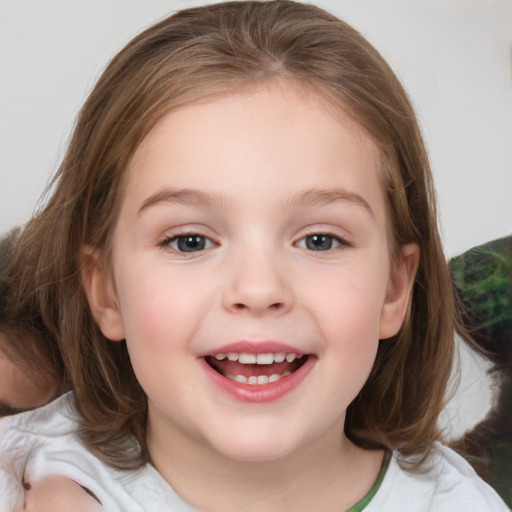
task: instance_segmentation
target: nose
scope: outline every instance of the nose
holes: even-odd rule
[[[294,297],[289,282],[289,277],[277,260],[276,255],[270,252],[266,253],[261,252],[246,254],[251,251],[244,251],[244,256],[237,258],[236,264],[232,265],[229,272],[230,278],[223,294],[223,307],[234,313],[248,312],[255,316],[270,314],[279,315],[288,312],[293,306]]]

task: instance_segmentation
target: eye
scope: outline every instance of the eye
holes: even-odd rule
[[[163,242],[162,246],[167,246],[178,252],[185,253],[199,252],[212,247],[216,244],[206,237],[196,234],[187,234],[185,235],[180,235],[168,238]]]
[[[341,246],[343,242],[339,238],[332,235],[319,233],[315,233],[304,237],[297,242],[297,246],[303,248],[313,251],[327,251]]]

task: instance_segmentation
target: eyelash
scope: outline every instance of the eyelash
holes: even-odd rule
[[[305,244],[307,244],[307,239],[311,237],[326,237],[330,239],[337,244],[333,247],[330,247],[325,250],[310,249],[306,246],[300,248],[303,248],[312,252],[327,252],[335,249],[339,249],[345,247],[349,247],[353,246],[346,240],[338,235],[331,232],[317,231],[319,232],[312,232],[300,238],[294,245],[298,246],[299,242],[306,241]]]
[[[170,236],[166,236],[158,245],[162,248],[182,256],[189,256],[195,253],[200,253],[217,245],[216,243],[206,236],[200,234],[195,231],[190,230],[177,233]],[[336,249],[353,246],[347,240],[333,233],[318,231],[302,236],[298,241],[294,243],[295,246],[313,252],[327,252]],[[172,243],[188,237],[189,238],[195,237],[202,240],[205,246],[201,247],[197,250],[186,251],[171,246]],[[323,237],[328,238],[331,246],[322,249],[319,243],[316,248],[308,247],[308,239],[314,237]],[[298,244],[304,240],[304,246]]]
[[[198,232],[190,230],[191,231],[184,231],[176,233],[170,236],[167,236],[158,244],[162,249],[170,251],[181,256],[187,257],[197,252],[201,253],[205,250],[217,245],[217,244],[208,237],[200,234]],[[212,244],[208,247],[204,247],[197,251],[183,251],[178,249],[171,246],[172,243],[181,239],[195,237],[204,240],[206,244]]]

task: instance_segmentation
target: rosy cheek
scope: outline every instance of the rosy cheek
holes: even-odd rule
[[[139,270],[128,277],[126,281],[130,284],[120,291],[121,310],[125,327],[127,342],[132,345],[139,343],[153,347],[161,346],[162,348],[172,346],[174,340],[179,339],[183,327],[192,322],[188,317],[194,310],[193,305],[194,288],[185,286],[176,279],[174,275],[166,275],[165,271],[159,272],[154,268]]]

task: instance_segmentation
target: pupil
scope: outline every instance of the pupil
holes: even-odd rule
[[[196,235],[192,235],[188,236],[179,237],[178,242],[178,249],[183,252],[190,252],[199,251],[205,248],[205,240],[203,237]]]
[[[331,249],[333,244],[332,236],[324,235],[311,235],[306,238],[306,245],[308,249],[316,251],[327,250]]]

